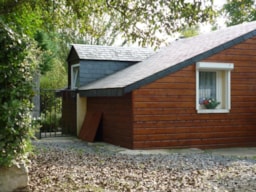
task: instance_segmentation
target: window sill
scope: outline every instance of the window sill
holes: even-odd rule
[[[197,113],[229,113],[230,111],[231,110],[225,109],[197,109]]]

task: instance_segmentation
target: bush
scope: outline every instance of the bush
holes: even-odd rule
[[[45,111],[45,113],[41,114],[41,131],[43,132],[47,132],[58,131],[58,129],[60,126],[61,116],[61,112],[53,109],[50,111]]]
[[[34,94],[33,91],[33,75],[36,74],[39,58],[39,52],[36,48],[35,43],[26,37],[18,34],[13,31],[5,24],[0,19],[0,94],[0,166],[6,166],[10,165],[17,160],[21,160],[28,151],[30,146],[30,139],[32,135],[32,124],[31,111],[33,106],[31,100]]]

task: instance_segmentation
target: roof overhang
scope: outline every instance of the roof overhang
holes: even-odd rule
[[[101,89],[85,90],[78,90],[79,95],[82,97],[100,97],[104,96],[109,97],[118,96],[122,96],[126,93],[124,93],[124,89],[122,88],[115,88],[111,89],[107,88],[109,89]]]

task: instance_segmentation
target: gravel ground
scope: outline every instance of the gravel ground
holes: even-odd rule
[[[110,150],[102,145],[89,145],[84,142],[65,141],[67,142],[35,142],[35,154],[29,158],[31,159],[30,174],[29,191],[38,192],[44,191],[49,192],[62,191],[66,192],[76,191],[80,192],[93,191],[121,191],[149,191],[160,192],[193,191],[198,192],[202,191],[225,192],[236,191],[240,192],[247,191],[256,191],[256,158],[247,158],[227,157],[205,153],[183,153],[161,154],[144,154],[136,155],[120,154],[118,150]]]

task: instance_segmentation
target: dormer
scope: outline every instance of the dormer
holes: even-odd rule
[[[145,59],[152,55],[154,52],[153,50],[144,48],[124,47],[101,46],[97,45],[91,45],[73,44],[72,46],[67,60],[68,64],[68,88],[73,90],[109,75],[128,67]]]

